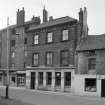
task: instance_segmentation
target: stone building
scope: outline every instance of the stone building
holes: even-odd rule
[[[76,19],[72,18],[68,16],[55,19],[51,16],[48,21],[48,17],[47,16],[48,14],[46,9],[43,9],[43,23],[36,26],[29,27],[29,28],[27,31],[27,36],[28,40],[27,49],[28,54],[27,59],[26,80],[26,84],[27,88],[36,89],[41,89],[57,91],[72,91],[72,86],[73,76],[75,72],[75,51],[77,46],[80,41],[81,38],[87,35],[88,28],[87,27],[87,11],[85,7],[83,11],[81,7],[79,14],[79,21]]]
[[[6,74],[7,62],[8,61],[9,62],[8,67],[9,65],[10,77],[10,85],[17,86],[25,86],[25,80],[26,74],[25,70],[26,66],[27,50],[26,52],[27,46],[27,35],[25,33],[28,28],[29,27],[35,25],[40,24],[40,19],[39,17],[35,17],[33,16],[32,20],[25,22],[25,11],[23,7],[22,10],[19,10],[18,8],[17,14],[16,25],[9,25],[7,28],[2,29],[0,31],[0,38],[1,36],[0,44],[1,42],[0,47],[1,45],[0,54],[0,59],[1,57],[0,62],[1,78],[3,78],[3,79],[1,79],[3,83],[5,83],[4,78],[5,78],[6,78]],[[7,29],[8,27],[8,32],[9,37],[8,42],[8,53],[9,57],[8,57],[9,59],[7,60]]]

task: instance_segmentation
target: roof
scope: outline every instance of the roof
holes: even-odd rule
[[[105,34],[101,34],[103,35],[88,35],[87,38],[81,40],[80,44],[78,45],[76,51],[81,51],[90,50],[101,49],[105,49]]]
[[[34,27],[30,27],[29,30],[30,31],[37,29],[38,29],[42,28],[56,25],[65,23],[77,20],[68,16],[66,16],[64,17],[58,18],[51,21],[45,22],[41,24]]]

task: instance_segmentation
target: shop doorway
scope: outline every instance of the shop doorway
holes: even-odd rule
[[[31,72],[31,89],[35,89],[35,72]]]
[[[105,97],[105,79],[102,79],[101,82],[101,97]]]

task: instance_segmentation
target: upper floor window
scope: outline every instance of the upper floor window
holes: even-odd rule
[[[96,68],[96,58],[89,58],[88,61],[88,70],[91,70]]]
[[[69,39],[68,32],[68,30],[63,30],[62,33],[62,41],[65,41]]]
[[[63,50],[65,51],[61,51],[61,59],[60,57],[61,61],[61,65],[66,66],[70,65],[69,64],[69,51],[67,50]]]
[[[39,44],[39,35],[35,35],[34,38],[34,44]]]
[[[16,57],[15,56],[15,52],[12,52],[11,55],[12,58]]]
[[[25,56],[27,56],[27,51],[24,51]]]
[[[48,65],[52,65],[53,63],[53,53],[51,52],[47,52],[46,55],[46,64]]]
[[[14,47],[15,45],[15,40],[12,40],[11,42],[11,46]]]
[[[39,60],[39,54],[38,53],[34,53],[33,56],[33,64],[34,66],[38,66]]]
[[[15,63],[12,63],[11,66],[13,68],[15,68]]]
[[[24,44],[27,44],[27,38],[24,38]]]
[[[53,42],[53,33],[51,32],[47,34],[47,43],[49,43]]]

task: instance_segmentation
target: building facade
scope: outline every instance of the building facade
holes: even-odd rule
[[[77,76],[74,76],[78,78],[78,80],[74,79],[78,82],[82,84],[82,87],[78,87],[81,88],[81,92],[80,89],[74,89],[76,90],[80,92],[80,93],[90,95],[90,94],[94,96],[94,95],[97,96],[105,97],[105,34],[102,35],[89,35],[83,39],[81,41],[76,50],[77,52],[77,59],[78,57],[77,62],[78,66],[77,67]],[[80,81],[82,82],[79,82]]]
[[[2,81],[3,85],[5,83],[6,73],[7,66],[9,66],[10,80],[10,85],[15,86],[25,86],[26,76],[25,67],[26,69],[27,50],[26,52],[27,46],[27,35],[25,33],[28,28],[29,27],[35,25],[40,24],[40,19],[39,17],[35,17],[33,16],[32,20],[25,22],[25,11],[23,7],[22,10],[20,10],[18,9],[16,17],[16,25],[9,25],[7,28],[0,30],[1,43],[1,47],[0,48],[1,48],[0,52],[1,50],[0,57],[1,57],[0,61],[0,65],[1,65],[0,69],[2,73],[1,79],[2,77]],[[8,43],[7,40],[7,33],[9,37],[8,39]],[[9,56],[8,55],[8,60],[7,57],[7,52]],[[7,46],[7,42],[8,44],[8,49]],[[8,64],[6,63],[9,62]]]
[[[87,12],[85,7],[84,10],[80,9],[79,16],[79,21],[76,19],[69,17],[68,16],[56,19],[53,19],[53,17],[50,17],[48,21],[47,16],[48,14],[46,9],[43,10],[43,23],[37,26],[31,27],[27,30],[27,34],[28,40],[27,49],[28,55],[27,60],[26,79],[26,84],[27,88],[36,89],[40,89],[58,91],[72,91],[72,86],[73,76],[75,72],[75,51],[78,44],[82,36],[83,35],[87,35],[87,21],[86,16]]]

